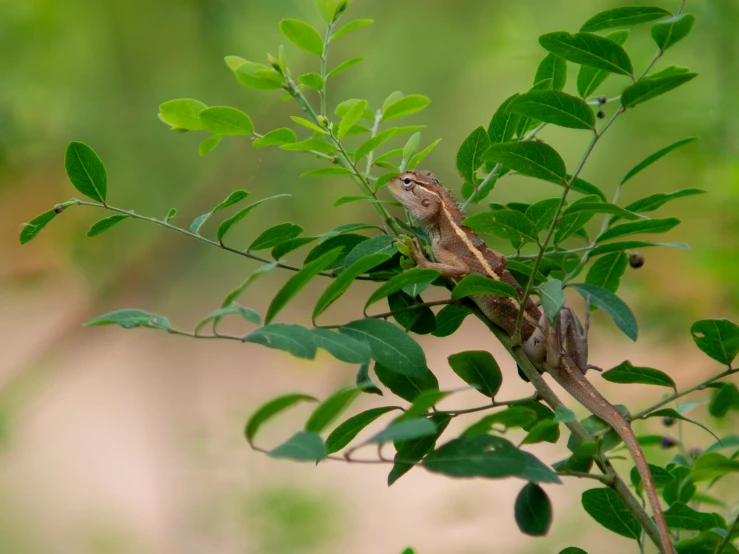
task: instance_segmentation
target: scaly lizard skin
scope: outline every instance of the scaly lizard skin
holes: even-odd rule
[[[599,393],[584,375],[588,366],[586,344],[577,333],[582,327],[570,309],[562,309],[555,327],[530,298],[526,302],[521,328],[522,347],[527,356],[539,369],[547,372],[571,395],[595,415],[611,426],[622,439],[632,456],[641,478],[658,527],[662,545],[658,545],[664,554],[675,554],[667,527],[658,496],[645,456],[629,423],[619,411]],[[447,189],[429,171],[407,171],[388,182],[388,188],[429,236],[435,262],[427,259],[415,240],[411,255],[418,266],[439,270],[444,277],[458,280],[469,274],[478,274],[510,284],[518,291],[519,299],[523,298],[523,289],[506,268],[507,262],[503,255],[490,249],[472,230],[462,224],[463,214]],[[473,301],[491,321],[513,337],[520,308],[520,302],[507,296],[472,296]]]

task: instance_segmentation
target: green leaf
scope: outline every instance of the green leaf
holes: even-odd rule
[[[396,322],[406,330],[419,334],[428,334],[436,329],[436,322],[434,312],[427,306],[418,305],[422,303],[422,299],[411,296],[402,290],[388,296],[388,305],[391,312],[395,312],[393,316]],[[421,285],[410,285],[411,293],[418,291]]]
[[[662,408],[664,409],[657,410],[648,414],[643,418],[662,417],[669,417],[675,419],[677,419],[691,423],[700,427],[717,439],[718,438],[708,427],[697,421],[686,417],[676,410],[669,408]]]
[[[327,74],[326,79],[332,78],[353,66],[365,60],[360,57],[356,57],[345,61],[340,64],[335,68]]]
[[[195,218],[190,226],[190,231],[193,233],[198,234],[200,229],[210,216],[215,213],[230,206],[238,203],[244,200],[249,194],[247,191],[242,190],[238,190],[231,193],[226,199],[221,202],[210,211]]]
[[[307,329],[299,325],[287,324],[270,324],[255,330],[245,336],[242,340],[246,342],[261,344],[270,348],[282,350],[287,352],[298,358],[311,359],[315,358],[317,346],[313,334]]]
[[[671,193],[658,193],[638,200],[626,206],[625,209],[629,211],[643,213],[653,211],[670,201],[679,198],[701,194],[707,192],[702,189],[684,189]]]
[[[605,194],[597,187],[591,183],[587,182],[580,178],[576,178],[572,184],[571,189],[577,192],[581,193],[585,195],[591,195],[598,196],[602,201],[606,201]],[[571,175],[567,175],[567,179],[571,181]],[[563,186],[563,183],[555,183],[562,186]]]
[[[392,255],[396,254],[395,240],[392,236],[381,234],[362,241],[354,246],[344,260],[343,265],[347,267],[360,259],[375,253],[381,252]]]
[[[539,90],[553,90],[560,91],[564,88],[567,78],[567,62],[562,58],[550,52],[540,63],[537,69],[534,80],[534,89]]]
[[[472,313],[469,309],[464,306],[454,305],[447,305],[436,314],[436,328],[431,334],[436,337],[444,337],[449,336],[458,330],[465,318]]]
[[[192,99],[176,99],[164,103],[159,106],[159,114],[162,120],[168,124],[176,128],[191,130],[200,130],[204,128],[199,116],[200,112],[208,107],[205,104],[199,101]]]
[[[265,65],[247,61],[243,61],[234,71],[237,81],[243,86],[260,90],[272,90],[282,88],[284,79],[280,74]]]
[[[463,431],[462,436],[473,436],[481,434],[487,434],[491,431],[493,424],[499,424],[503,426],[505,430],[517,427],[525,428],[534,426],[537,421],[537,416],[535,412],[528,408],[518,406],[514,406],[499,412],[486,416]]]
[[[372,294],[365,304],[365,309],[372,304],[402,289],[407,286],[417,284],[430,284],[441,275],[438,270],[420,268],[416,267],[395,276],[385,283]]]
[[[358,161],[364,157],[384,143],[392,138],[396,135],[396,127],[382,131],[375,136],[370,138],[360,145],[355,152],[354,157],[355,161]]]
[[[590,255],[591,258],[602,254],[619,251],[658,246],[686,250],[690,249],[687,244],[679,243],[664,243],[632,240],[630,241],[622,241],[600,245],[591,250]]]
[[[371,19],[360,19],[349,22],[332,34],[329,40],[330,42],[342,37],[356,30],[371,24],[375,21]]]
[[[219,324],[221,319],[227,315],[239,315],[244,319],[249,322],[257,325],[261,323],[261,318],[258,312],[252,309],[232,304],[230,304],[214,311],[198,323],[195,329],[195,333],[197,336],[201,329],[211,322],[214,322],[214,328]]]
[[[415,169],[428,154],[440,143],[442,139],[438,139],[432,143],[418,153],[414,155],[408,163],[406,169],[410,170]]]
[[[225,56],[224,60],[231,71],[236,71],[239,67],[245,63],[250,63],[242,57],[230,55],[232,56]]]
[[[480,392],[485,396],[492,398],[498,393],[503,379],[500,369],[496,361],[490,353],[486,351],[466,351],[449,356],[448,361],[453,370],[460,378]]]
[[[595,117],[593,111],[585,101],[579,98],[557,90],[534,90],[520,95],[509,105],[508,110],[514,113],[541,121],[568,128],[579,129],[593,129],[595,125]]]
[[[508,98],[502,103],[493,116],[488,127],[488,135],[492,144],[506,143],[512,140],[519,122],[520,118],[517,114],[508,112],[508,106],[520,95],[517,93]]]
[[[335,263],[333,268],[335,273],[338,269],[342,269],[345,264],[346,257],[359,243],[369,241],[368,237],[352,233],[348,233],[330,237],[320,243],[309,252],[303,263],[308,263],[328,251],[338,247],[342,248],[342,253]]]
[[[378,319],[364,319],[351,322],[341,327],[340,331],[368,345],[372,354],[372,358],[387,369],[407,376],[423,378],[428,371],[426,365],[426,357],[419,344],[398,327],[386,321]]]
[[[484,160],[496,163],[525,175],[561,184],[567,175],[564,161],[552,147],[545,143],[526,141],[511,143],[493,144],[483,155]]]
[[[582,504],[587,513],[597,522],[614,533],[637,540],[641,537],[641,527],[639,523],[623,501],[613,489],[607,488],[595,488],[582,492]]]
[[[128,329],[142,327],[157,329],[168,329],[171,327],[169,322],[165,317],[136,309],[121,309],[97,317],[83,324],[83,326],[118,325],[124,329]]]
[[[269,228],[262,232],[248,247],[247,251],[257,251],[272,248],[286,241],[294,238],[302,233],[303,228],[298,225],[291,223],[282,223]]]
[[[254,148],[262,148],[268,146],[290,144],[297,142],[297,138],[295,133],[292,129],[286,128],[279,128],[271,131],[261,137],[255,139],[252,144]]]
[[[338,426],[328,437],[326,441],[326,446],[329,453],[333,453],[338,451],[349,445],[354,438],[366,427],[381,416],[390,411],[400,409],[398,406],[385,406],[368,410],[360,413],[348,419]]]
[[[69,143],[65,152],[64,164],[66,173],[70,181],[79,192],[92,199],[105,203],[107,194],[107,174],[103,163],[91,147],[83,143],[74,141]]]
[[[550,321],[554,324],[557,316],[564,305],[566,300],[565,294],[562,288],[562,281],[555,279],[551,279],[539,286],[540,297],[543,309]]]
[[[461,437],[448,442],[438,448],[424,459],[423,464],[430,472],[440,473],[453,477],[477,477],[496,478],[514,476],[520,474],[526,466],[526,458],[525,454],[508,441],[499,437],[487,435],[479,435],[471,437]]]
[[[367,107],[367,100],[357,100],[354,104],[345,114],[339,124],[337,135],[339,140],[343,139],[351,128],[358,122]]]
[[[719,554],[738,554],[739,550],[730,542],[724,544],[725,530],[714,528],[710,530],[702,532],[696,536],[681,540],[676,546],[677,554],[717,554],[719,548],[721,545],[723,549]]]
[[[685,73],[662,77],[656,77],[643,79],[625,89],[621,96],[621,103],[624,108],[632,107],[670,91],[690,81],[698,75],[695,73]]]
[[[663,18],[671,15],[670,12],[662,8],[645,6],[629,6],[606,10],[597,14],[586,21],[582,26],[580,31],[585,32],[593,32],[618,27],[626,27],[648,22]]]
[[[338,104],[335,109],[335,114],[340,117],[345,117],[349,110],[362,100],[353,98],[344,101]],[[364,119],[370,121],[374,121],[374,115],[367,107],[361,115],[361,119]]]
[[[198,148],[198,152],[200,156],[205,156],[213,150],[221,141],[222,137],[214,135],[208,138],[201,142]]]
[[[603,213],[607,213],[618,216],[622,218],[632,220],[638,219],[643,216],[637,214],[613,204],[606,202],[575,202],[563,211],[564,216],[580,212]]]
[[[265,273],[277,267],[277,262],[272,262],[262,266],[255,271],[238,286],[227,295],[221,305],[221,307],[226,307],[236,300],[253,281]]]
[[[457,153],[456,162],[456,166],[461,176],[468,182],[472,183],[476,182],[476,174],[477,170],[484,162],[482,155],[490,145],[490,141],[484,128],[480,126],[473,131],[465,140],[460,147]]]
[[[383,392],[378,388],[369,376],[369,364],[367,363],[361,365],[356,376],[356,384],[363,393],[372,394],[383,396]]]
[[[602,377],[609,382],[627,384],[631,384],[635,383],[670,387],[676,390],[676,384],[670,376],[659,370],[646,367],[635,367],[627,360],[617,366],[603,373]]]
[[[418,418],[416,419],[411,419],[395,422],[391,424],[385,429],[368,440],[368,442],[380,444],[391,441],[405,441],[436,434],[437,430],[436,425],[430,420],[426,418]]]
[[[733,435],[728,435],[720,439],[714,443],[704,450],[704,453],[715,452],[726,448],[730,448],[739,447],[739,434],[731,434]]]
[[[523,440],[522,444],[534,444],[542,442],[556,443],[559,439],[560,435],[560,431],[559,424],[553,420],[542,420],[537,422],[535,426],[530,430],[527,436]]]
[[[663,496],[666,502],[670,505],[678,501],[684,502],[688,502],[692,499],[696,492],[696,486],[692,481],[690,468],[684,466],[676,465],[669,470],[674,479],[671,483],[665,485],[663,492]]]
[[[266,323],[270,323],[274,318],[295,295],[312,279],[322,271],[332,266],[333,262],[338,258],[341,253],[341,248],[335,248],[308,263],[291,277],[281,289],[277,293],[270,304],[265,319]]]
[[[543,489],[538,485],[534,483],[528,483],[519,493],[515,502],[514,512],[516,521],[519,528],[522,533],[532,536],[543,536],[547,534],[552,522],[552,508],[550,500]]]
[[[633,314],[627,305],[619,298],[616,295],[605,289],[591,284],[571,284],[570,287],[575,289],[581,296],[587,300],[588,296],[592,305],[600,308],[612,318],[621,331],[634,341],[636,341],[638,333],[638,329],[636,320]]]
[[[730,365],[739,352],[739,326],[732,322],[726,319],[706,319],[695,322],[691,327],[691,333],[696,344],[703,352],[713,359],[723,364]]]
[[[337,4],[336,0],[314,0],[314,3],[322,17],[326,23],[332,23],[335,17],[337,9]]]
[[[278,198],[291,196],[287,194],[280,194],[268,198],[262,199],[247,206],[220,224],[217,230],[217,238],[219,242],[222,242],[225,236],[233,226],[245,217],[256,207],[268,201]]]
[[[559,554],[588,554],[587,552],[577,547],[567,547],[559,552]]]
[[[565,423],[569,423],[577,420],[576,414],[562,405],[556,409],[555,413],[555,417],[553,421],[558,422]]]
[[[676,218],[668,218],[664,219],[656,219],[637,221],[612,227],[596,238],[598,243],[633,234],[642,233],[664,233],[669,231],[679,224],[680,220]]]
[[[711,399],[709,406],[709,412],[713,417],[722,418],[727,415],[730,409],[739,410],[739,389],[732,383],[716,383],[712,385],[717,388]]]
[[[652,36],[659,47],[661,51],[665,51],[690,33],[695,22],[695,15],[688,13],[684,13],[659,22],[653,25],[651,31]]]
[[[525,214],[526,218],[532,222],[537,232],[539,232],[549,227],[558,209],[560,202],[560,198],[549,198],[537,202],[531,205],[526,209]]]
[[[380,382],[394,394],[401,398],[411,402],[422,393],[429,390],[438,390],[438,381],[432,372],[426,368],[418,375],[409,375],[401,373],[377,363],[375,366],[375,372]]]
[[[587,65],[617,74],[630,75],[634,72],[628,55],[624,49],[613,41],[597,35],[581,32],[574,35],[566,32],[552,32],[539,37],[539,43],[547,50],[567,60],[577,64]]]
[[[235,108],[227,106],[215,106],[201,110],[199,114],[200,120],[204,128],[216,135],[251,135],[254,130],[253,123],[247,114]]]
[[[320,91],[323,90],[324,84],[323,78],[317,73],[312,72],[300,76],[298,79],[299,82],[305,86],[314,90]]]
[[[471,274],[464,277],[455,287],[452,292],[452,299],[456,300],[470,296],[481,295],[485,295],[504,296],[516,299],[518,298],[518,294],[515,288],[510,284],[500,281],[496,281],[479,274]]]
[[[284,241],[274,247],[271,251],[271,255],[274,259],[279,260],[289,253],[305,245],[317,240],[318,237],[304,236],[306,237],[298,237]]]
[[[383,121],[388,121],[416,113],[426,108],[431,101],[426,96],[420,95],[411,95],[400,98],[383,108]]]
[[[317,346],[329,352],[336,358],[347,363],[356,364],[364,364],[369,362],[371,353],[366,344],[358,341],[346,335],[328,329],[314,328],[312,331]]]
[[[260,427],[269,419],[288,408],[300,402],[304,401],[313,402],[318,401],[314,397],[302,394],[288,394],[273,399],[260,407],[249,419],[245,428],[245,435],[250,444],[252,443],[255,436]]]
[[[478,233],[490,233],[496,236],[514,241],[523,242],[528,241],[537,242],[538,231],[533,223],[521,211],[504,209],[487,212],[481,212],[474,215],[463,220],[463,224],[471,228]]]
[[[315,132],[323,135],[327,135],[329,134],[327,130],[317,125],[312,122],[300,117],[295,116],[291,116],[291,118],[294,122]]]
[[[722,477],[730,473],[735,473],[739,472],[739,459],[730,459],[723,455],[716,452],[703,453],[695,462],[692,468],[692,478],[694,482],[698,482],[712,480]]]
[[[273,458],[285,458],[297,461],[308,461],[317,462],[325,458],[328,454],[326,447],[319,434],[313,432],[298,432],[287,441],[269,452],[268,455]]]
[[[697,140],[697,137],[690,137],[675,142],[660,150],[652,154],[643,160],[628,172],[622,180],[621,179],[621,186],[640,172],[672,151],[680,147]],[[690,190],[699,190],[697,189],[687,189]]]
[[[340,273],[338,277],[331,282],[317,302],[312,315],[315,320],[322,313],[347,290],[353,281],[359,276],[365,273],[371,269],[390,259],[391,254],[383,252],[377,252],[364,257],[360,258]]]
[[[628,257],[622,252],[615,252],[605,255],[595,261],[591,266],[585,279],[585,283],[601,287],[613,293],[617,291],[620,285],[621,278],[625,272],[628,265]]]
[[[324,45],[323,40],[318,32],[310,25],[302,21],[294,19],[284,19],[279,23],[280,30],[287,39],[300,48],[317,56],[322,55]]]
[[[586,65],[582,65],[578,73],[577,80],[577,89],[579,94],[582,98],[586,98],[596,91],[599,86],[604,82],[611,73],[608,71]],[[628,30],[618,30],[605,35],[605,38],[613,41],[622,46],[626,41],[630,34]]]
[[[104,218],[94,223],[88,231],[87,234],[88,237],[93,237],[102,233],[108,230],[117,224],[124,220],[130,217],[127,215],[118,214]]]
[[[726,522],[718,514],[701,512],[695,510],[682,502],[676,502],[670,506],[670,508],[664,512],[664,517],[669,528],[674,529],[681,529],[695,531],[705,531],[715,527],[723,528]]]
[[[332,422],[341,415],[356,398],[360,394],[360,390],[356,387],[352,386],[341,389],[319,404],[308,419],[304,427],[305,431],[311,431],[319,433]]]
[[[412,469],[425,455],[435,447],[435,444],[439,437],[444,431],[451,420],[450,416],[446,414],[434,414],[430,419],[436,425],[436,431],[433,435],[429,435],[409,440],[395,442],[396,454],[394,458],[395,463],[388,476],[388,486],[390,486],[402,476]]]
[[[413,155],[418,147],[420,143],[420,133],[415,133],[409,138],[404,146],[403,151],[403,162],[407,163]]]
[[[30,220],[30,222],[23,224],[19,236],[19,241],[21,245],[25,244],[31,240],[52,220],[64,209],[65,205],[59,205],[61,208],[55,208],[42,213]]]

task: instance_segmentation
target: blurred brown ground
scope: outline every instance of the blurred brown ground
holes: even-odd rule
[[[257,346],[196,342],[151,331],[79,327],[92,316],[121,307],[137,307],[166,315],[179,327],[190,328],[257,264],[133,221],[92,240],[83,235],[98,214],[75,209],[56,220],[31,245],[17,246],[18,225],[74,193],[62,170],[62,152],[69,139],[89,142],[107,163],[111,203],[161,217],[174,205],[182,226],[239,187],[259,198],[283,191],[294,195],[291,201],[267,206],[233,233],[233,241],[245,241],[272,221],[295,221],[313,234],[350,221],[372,221],[373,211],[358,204],[331,209],[334,198],[355,192],[339,178],[299,180],[299,173],[316,165],[312,159],[276,150],[252,150],[243,139],[228,140],[204,160],[195,154],[199,137],[170,134],[154,117],[159,103],[178,96],[237,106],[252,115],[259,131],[281,126],[298,111],[269,94],[240,88],[222,62],[223,55],[236,54],[256,60],[282,43],[276,24],[283,17],[300,17],[319,24],[310,1],[204,0],[122,1],[50,0],[0,4],[0,68],[4,77],[0,97],[0,554],[168,553],[397,553],[412,544],[420,554],[506,552],[549,553],[573,543],[591,552],[625,552],[633,546],[593,524],[580,508],[578,492],[590,482],[546,487],[554,502],[555,521],[547,540],[520,536],[511,509],[520,481],[456,481],[414,470],[388,490],[385,467],[325,463],[316,467],[273,460],[249,450],[241,434],[246,415],[272,396],[296,390],[322,396],[353,380],[355,369],[325,356],[306,363]],[[738,316],[739,81],[732,65],[739,55],[736,2],[687,2],[699,19],[690,37],[670,51],[663,64],[687,65],[702,75],[688,86],[621,118],[583,175],[610,193],[622,175],[646,155],[686,135],[703,139],[646,170],[623,194],[626,201],[652,193],[700,186],[711,193],[672,204],[661,212],[685,220],[665,241],[691,243],[693,251],[645,250],[646,267],[627,273],[621,292],[640,320],[640,339],[634,346],[600,315],[595,317],[590,361],[607,368],[623,361],[664,369],[683,387],[718,369],[693,346],[687,329],[695,318]],[[376,24],[338,42],[333,61],[364,54],[368,60],[331,85],[330,98],[364,97],[375,107],[393,90],[429,95],[433,104],[412,121],[427,124],[422,143],[445,137],[427,163],[452,190],[458,189],[453,157],[460,142],[512,92],[527,88],[543,52],[535,38],[546,31],[576,28],[594,12],[621,2],[482,2],[356,0],[347,17],[373,17]],[[513,398],[529,392],[502,351],[480,324],[469,320],[454,338],[421,341],[443,386],[459,387],[444,358],[464,349],[489,348],[503,364],[507,379],[500,397]],[[660,397],[656,388],[607,384],[596,375],[592,378],[611,400],[642,408]],[[549,185],[510,178],[496,187],[495,201],[527,201],[552,191]],[[306,413],[299,408],[265,428],[258,440],[274,445],[302,424]],[[576,160],[586,139],[576,132],[550,130],[544,136],[570,160]],[[264,312],[267,299],[287,276],[274,273],[244,294],[243,302]],[[637,67],[643,67],[654,51],[646,28],[635,30],[627,45]],[[323,283],[314,282],[281,319],[303,323]],[[338,321],[360,317],[349,297],[325,316]],[[565,457],[565,445],[538,445],[531,449],[549,463]],[[299,70],[313,70],[310,57],[288,46],[289,61]],[[448,406],[476,406],[481,400],[471,393],[449,398]],[[685,440],[700,446],[713,441],[709,436],[688,427]],[[359,411],[384,400],[366,397],[351,409]],[[656,421],[640,425],[640,432],[664,433]],[[711,424],[718,434],[730,432],[730,422]],[[614,77],[603,92],[613,92],[619,83]],[[356,286],[356,299],[371,288]],[[675,9],[676,1],[653,3]]]

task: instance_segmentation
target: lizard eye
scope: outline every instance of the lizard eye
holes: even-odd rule
[[[411,188],[408,186],[412,184],[412,180],[410,177],[406,177],[402,179],[403,184],[407,186],[404,188]]]

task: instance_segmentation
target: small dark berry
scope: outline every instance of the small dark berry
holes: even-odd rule
[[[607,97],[604,95],[600,95],[597,99],[600,104],[602,105],[607,103]]]
[[[701,448],[695,447],[692,448],[688,450],[688,455],[692,458],[694,459],[698,457],[702,452]]]
[[[63,206],[59,204],[54,207],[54,212],[58,214],[62,212],[63,210]]]
[[[670,436],[664,436],[661,442],[661,446],[664,448],[670,448],[674,447],[678,443],[676,439]]]
[[[602,109],[597,112],[597,117],[600,119],[604,119],[606,115],[604,110]]]
[[[643,266],[645,262],[644,256],[638,253],[634,253],[630,255],[629,263],[632,268],[639,268]]]
[[[675,421],[675,419],[671,417],[667,416],[662,418],[662,424],[666,427],[670,427],[674,425]]]

